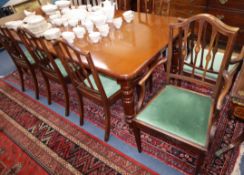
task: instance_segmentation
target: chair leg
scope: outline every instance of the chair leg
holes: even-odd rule
[[[84,123],[84,108],[82,96],[81,96],[79,91],[77,89],[76,91],[77,95],[79,104],[79,111],[80,115],[79,113],[80,117],[80,125],[82,126]]]
[[[67,84],[66,85],[63,81],[62,86],[64,91],[65,99],[65,116],[68,116],[69,114],[69,96]]]
[[[132,125],[133,130],[135,137],[136,142],[138,150],[138,152],[142,153],[140,152],[142,152],[141,142],[140,129],[134,125]]]
[[[104,105],[105,115],[105,133],[104,140],[107,142],[109,140],[110,132],[110,123],[111,125],[110,120],[110,116],[111,118],[110,112],[110,108],[106,105],[105,107]]]
[[[36,99],[39,99],[39,90],[37,78],[35,74],[35,71],[32,69],[30,69],[30,72],[34,83],[35,89],[35,93]]]
[[[48,100],[48,103],[50,106],[51,102],[51,95],[50,84],[48,79],[42,72],[42,75],[44,79],[46,87]]]
[[[202,154],[201,152],[199,158],[197,162],[195,174],[197,175],[201,174],[199,175],[205,175],[207,172],[204,162],[206,155],[203,151]],[[205,166],[202,166],[203,165]]]
[[[17,67],[18,72],[20,77],[21,85],[21,87],[22,91],[25,91],[24,79],[23,70],[22,72],[21,68]]]

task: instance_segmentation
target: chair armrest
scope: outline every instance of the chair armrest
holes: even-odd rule
[[[228,72],[226,71],[225,70],[223,74],[224,82],[224,86],[219,96],[217,103],[217,109],[220,110],[222,109],[220,108],[222,108],[225,97],[229,91],[232,85],[233,81],[233,79],[235,75],[238,70],[239,64],[236,64],[232,70]]]
[[[146,80],[150,77],[154,70],[160,65],[166,63],[167,59],[168,58],[164,57],[163,58],[158,60],[148,71],[139,82],[138,84],[140,88],[139,102],[138,102],[137,106],[137,110],[138,112],[141,107],[143,103],[145,96],[145,84]]]
[[[226,95],[229,91],[232,85],[233,79],[238,69],[239,65],[240,65],[242,60],[243,60],[244,54],[244,46],[243,46],[241,51],[237,58],[231,60],[230,63],[230,64],[234,64],[235,66],[228,72],[225,70],[223,74],[224,82],[224,86],[219,96],[217,103],[217,108],[219,111],[222,107],[224,99]]]
[[[239,56],[235,58],[230,60],[230,64],[234,64],[239,63],[244,59],[244,46],[243,46],[241,51],[239,55],[237,55]]]

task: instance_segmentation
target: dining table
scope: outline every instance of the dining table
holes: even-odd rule
[[[96,44],[90,42],[88,36],[82,39],[76,38],[73,44],[77,47],[84,51],[88,51],[91,53],[94,64],[98,72],[116,80],[121,87],[125,121],[126,121],[129,125],[136,114],[134,93],[138,78],[147,67],[154,62],[161,51],[167,48],[169,40],[169,27],[170,23],[177,23],[177,17],[165,16],[160,16],[152,14],[137,12],[136,11],[132,22],[126,23],[124,20],[121,28],[117,29],[110,23],[110,29],[109,36],[103,38]],[[8,18],[12,20],[24,18],[23,12]],[[122,17],[123,11],[116,11],[116,17]],[[0,25],[7,21],[0,19]],[[177,33],[173,34],[176,38]],[[50,50],[54,50],[51,47]]]

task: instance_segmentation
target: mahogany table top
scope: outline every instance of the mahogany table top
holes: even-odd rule
[[[83,39],[76,39],[74,44],[82,50],[86,51],[90,51],[95,65],[99,72],[103,73],[114,78],[124,80],[134,78],[152,59],[160,50],[166,48],[168,43],[169,24],[172,23],[177,22],[177,18],[173,17],[167,17],[154,15],[150,14],[140,13],[135,13],[135,19],[130,23],[126,23],[124,20],[122,27],[118,30],[111,26],[109,36],[102,39],[98,44],[92,44],[89,40],[87,36]],[[0,19],[0,24],[2,24],[9,20],[20,19],[24,17],[22,12],[13,16],[7,17],[10,19]],[[118,16],[123,16],[121,11],[116,14]]]

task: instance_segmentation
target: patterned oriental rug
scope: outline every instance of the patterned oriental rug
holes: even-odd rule
[[[140,175],[157,174],[151,170],[105,143],[97,139],[82,129],[68,121],[46,107],[10,86],[0,80],[0,126],[1,130],[0,135],[0,174],[7,174],[2,172],[8,172],[18,174],[58,174],[62,175],[77,174],[109,174],[113,175],[124,174],[133,174]]]
[[[239,148],[234,149],[234,150],[222,155],[221,157],[215,157],[213,152],[229,144],[233,138],[237,136],[243,130],[243,124],[229,116],[228,114],[230,107],[227,97],[226,102],[220,114],[218,127],[215,140],[209,154],[206,158],[207,162],[209,162],[207,168],[208,174],[230,174],[232,170],[239,152]],[[198,159],[197,155],[192,154],[190,150],[183,150],[177,147],[152,136],[142,133],[142,137],[143,151],[170,166],[185,174],[194,174],[195,170],[196,160]],[[111,133],[116,137],[124,141],[125,143],[136,147],[133,133],[125,122],[122,104],[122,100],[118,100],[111,108]],[[85,111],[85,119],[93,123],[97,126],[103,128],[104,126],[104,114],[102,108],[93,103],[87,99],[84,99]],[[153,80],[154,84],[152,93],[147,92],[147,96],[146,101],[150,100],[164,85],[165,80],[165,76],[163,72],[163,68],[158,68],[153,75]],[[51,86],[52,94],[52,100],[59,104],[64,106],[64,97],[61,86],[52,82]],[[71,110],[78,114],[78,103],[75,92],[70,85],[69,89]],[[212,93],[207,89],[193,85],[185,83],[181,86],[206,94]],[[20,82],[17,72],[15,72],[5,78],[5,81],[13,83],[18,85]],[[46,96],[44,81],[40,76],[38,76],[41,95]],[[25,77],[25,81],[28,88],[34,90],[34,85],[29,77]]]

